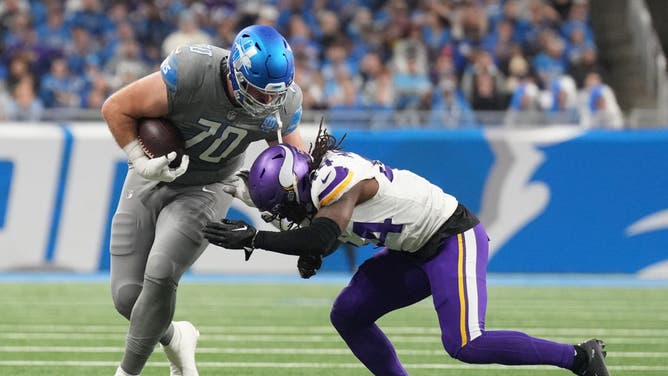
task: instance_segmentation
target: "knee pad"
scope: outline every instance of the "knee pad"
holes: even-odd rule
[[[145,272],[145,279],[159,285],[170,286],[176,288],[182,272],[176,263],[167,255],[160,253],[153,253],[148,259]]]
[[[112,291],[112,297],[116,310],[127,319],[129,320],[134,305],[142,289],[142,285],[138,283],[125,283],[115,287]]]

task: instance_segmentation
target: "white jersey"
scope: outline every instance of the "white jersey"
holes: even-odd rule
[[[378,192],[370,199],[354,208],[352,218],[338,240],[359,246],[370,243],[386,246],[396,251],[417,252],[427,241],[454,212],[458,205],[457,199],[423,178],[408,170],[392,169],[378,161],[370,161],[354,153],[337,151],[328,151],[312,179],[311,198],[316,208],[327,206],[335,202],[357,183],[363,180],[375,178],[379,185]]]

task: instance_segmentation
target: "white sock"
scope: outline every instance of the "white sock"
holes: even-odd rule
[[[113,376],[140,376],[138,375],[134,375],[126,372],[119,366],[116,371],[115,375]]]
[[[175,325],[173,329],[173,331],[172,338],[171,338],[169,343],[165,346],[173,347],[172,348],[180,342],[181,335],[180,330],[179,331]]]

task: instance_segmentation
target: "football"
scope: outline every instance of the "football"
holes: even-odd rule
[[[175,160],[170,163],[169,167],[174,168],[179,166],[183,155],[185,151],[185,142],[178,128],[165,118],[142,118],[137,123],[137,131],[140,144],[145,154],[151,158],[160,157],[174,151],[178,154]]]

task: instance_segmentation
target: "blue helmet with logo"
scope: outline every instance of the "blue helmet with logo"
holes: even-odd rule
[[[252,25],[241,30],[234,39],[230,52],[229,65],[230,76],[235,98],[244,109],[254,116],[267,116],[277,111],[285,103],[288,88],[294,80],[294,59],[292,51],[286,39],[272,27],[263,25]]]

